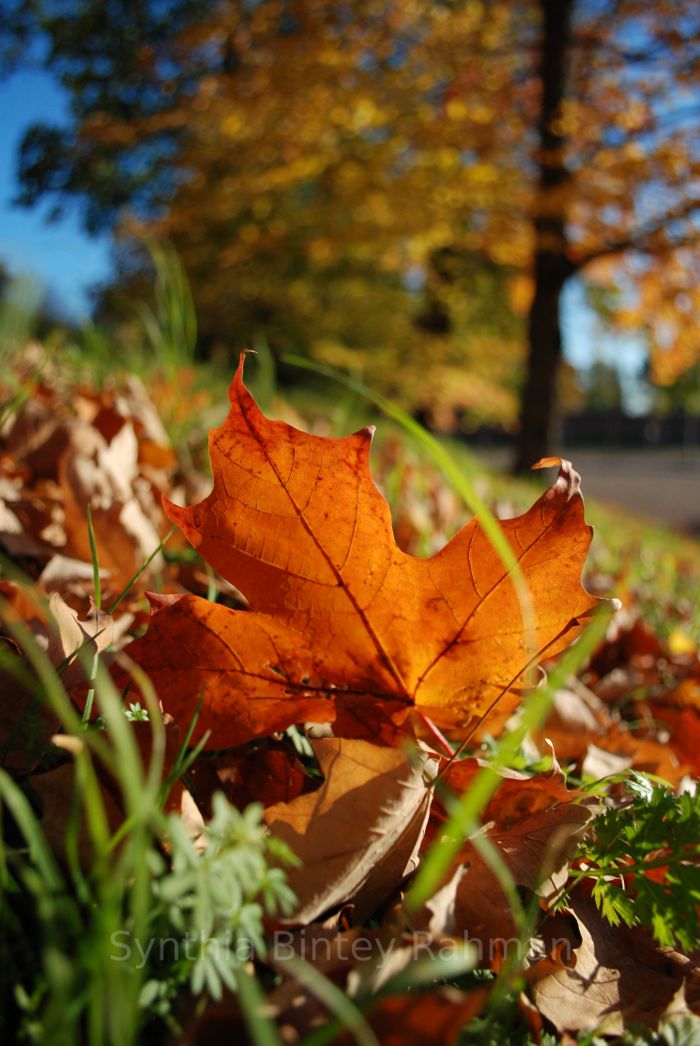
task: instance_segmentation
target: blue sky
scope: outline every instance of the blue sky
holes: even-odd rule
[[[74,318],[87,318],[89,311],[89,287],[109,277],[111,243],[109,235],[91,239],[82,231],[77,213],[69,213],[53,224],[48,222],[49,204],[42,204],[30,210],[14,206],[12,200],[17,191],[15,174],[18,148],[24,129],[37,120],[60,123],[67,112],[66,94],[51,76],[37,69],[18,72],[0,84],[0,261],[14,274],[28,275],[44,287],[63,312]],[[576,367],[585,368],[597,357],[616,362],[621,371],[623,382],[632,395],[631,407],[635,408],[633,385],[644,355],[634,338],[612,340],[599,332],[595,316],[586,306],[581,285],[572,280],[565,293],[562,315],[566,356]]]
[[[87,316],[89,311],[88,287],[108,276],[111,268],[109,237],[89,238],[82,232],[76,214],[70,214],[52,225],[47,222],[48,204],[29,209],[12,206],[12,200],[17,191],[16,168],[18,147],[26,127],[37,120],[60,123],[67,110],[64,93],[48,74],[32,70],[18,72],[0,84],[0,260],[12,273],[29,275],[45,286],[51,297],[66,313],[77,318]]]

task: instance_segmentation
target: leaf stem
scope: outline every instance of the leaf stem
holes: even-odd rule
[[[452,760],[454,755],[454,751],[451,745],[433,721],[423,713],[417,710],[418,717],[449,759]]]

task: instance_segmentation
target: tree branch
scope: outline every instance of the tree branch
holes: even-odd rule
[[[679,238],[655,244],[653,240],[664,232],[671,223],[691,217],[695,211],[700,212],[700,198],[688,201],[665,215],[629,234],[588,253],[572,262],[576,270],[579,271],[593,261],[616,254],[624,253],[630,250],[636,250],[651,254],[660,255],[672,250],[700,243],[700,228]]]

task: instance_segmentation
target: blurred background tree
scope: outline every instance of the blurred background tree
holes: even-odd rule
[[[465,410],[475,420],[515,422],[520,391],[518,469],[548,452],[561,377],[560,300],[564,284],[577,273],[614,293],[609,322],[646,332],[654,378],[670,384],[700,356],[692,321],[698,302],[700,10],[682,0],[649,5],[633,0],[435,0],[228,0],[218,3],[105,0],[5,2],[5,65],[16,60],[18,42],[44,49],[44,60],[72,95],[72,121],[68,127],[36,126],[27,132],[19,159],[25,204],[49,196],[59,207],[77,201],[88,228],[114,227],[119,236],[120,281],[103,295],[102,312],[114,311],[121,290],[138,288],[144,266],[142,237],[170,239],[184,262],[199,315],[201,352],[233,351],[263,336],[275,351],[295,350],[365,374],[374,386],[445,425]]]
[[[619,372],[615,366],[601,360],[596,360],[591,366],[585,376],[585,387],[586,407],[591,410],[622,410],[623,402],[623,395]]]

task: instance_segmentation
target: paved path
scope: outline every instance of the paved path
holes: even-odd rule
[[[571,459],[576,469],[582,476],[582,490],[585,495],[624,509],[651,520],[666,524],[685,532],[700,536],[700,447],[683,452],[680,448],[609,451],[572,448],[564,454]],[[510,454],[500,450],[477,450],[478,454],[497,467],[507,467]]]

